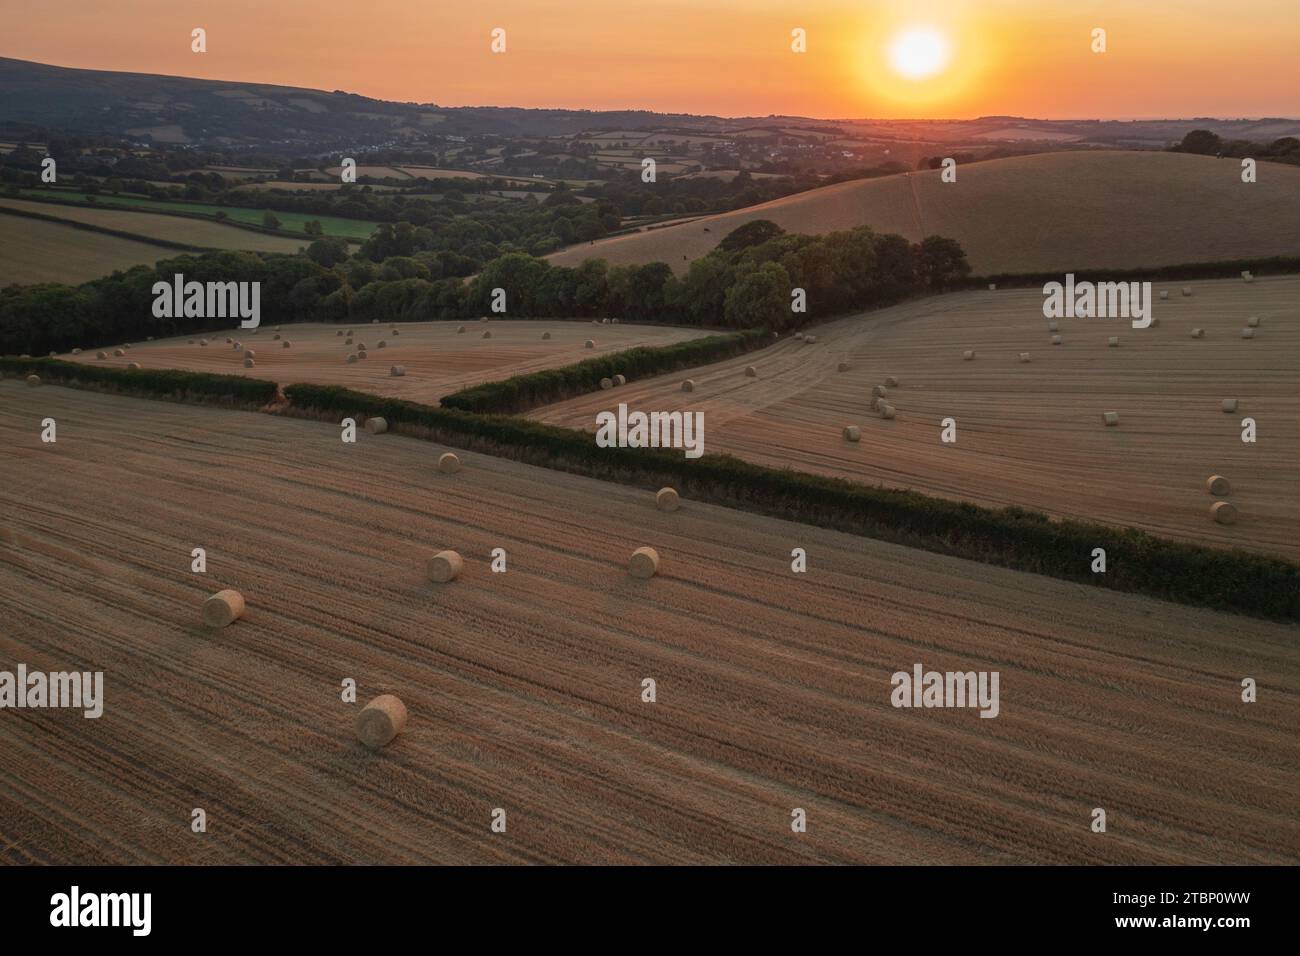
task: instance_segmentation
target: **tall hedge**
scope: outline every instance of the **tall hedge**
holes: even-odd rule
[[[754,330],[690,340],[659,347],[638,347],[585,360],[572,365],[519,375],[503,380],[472,387],[441,398],[442,407],[480,413],[516,413],[592,391],[599,387],[600,379],[620,374],[630,377],[644,377],[715,362],[770,344],[770,333]]]
[[[513,417],[491,416],[379,397],[337,387],[301,384],[284,390],[293,406],[306,412],[331,416],[384,417],[393,427],[410,426],[440,441],[569,472],[653,488],[672,483],[688,497],[1082,583],[1228,611],[1281,620],[1300,621],[1300,566],[1281,559],[1237,550],[1226,551],[1161,538],[1134,529],[1055,519],[1020,508],[995,509],[905,491],[867,486],[840,479],[760,466],[727,455],[707,454],[689,461],[678,450],[598,448],[591,434]],[[1092,549],[1105,548],[1108,570],[1104,575],[1091,573]]]
[[[126,394],[143,395],[180,399],[227,400],[232,403],[261,406],[270,403],[277,395],[278,387],[275,382],[245,377],[165,369],[128,369],[71,362],[48,358],[32,359],[0,357],[0,371],[15,375],[38,374],[45,383],[90,386]]]

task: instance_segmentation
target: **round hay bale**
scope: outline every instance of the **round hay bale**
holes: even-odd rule
[[[1169,296],[1168,291],[1162,291],[1158,294],[1161,300],[1168,300]]]
[[[243,349],[242,342],[237,341],[232,344],[232,350],[237,351],[242,351]]]
[[[251,368],[255,367],[255,360],[250,357],[244,359],[243,364],[244,368]]]
[[[1193,294],[1192,291],[1192,287],[1186,286],[1182,287],[1181,294],[1185,297],[1189,297]]]
[[[610,320],[611,324],[618,324],[619,322],[619,318],[617,317],[612,317]]]
[[[655,549],[648,547],[639,547],[632,554],[629,560],[629,572],[634,578],[647,579],[654,576],[657,572],[659,564],[659,557]]]
[[[373,434],[381,434],[387,432],[388,428],[388,424],[385,418],[376,416],[376,417],[367,418],[364,424],[365,429]]]
[[[962,356],[963,360],[970,361],[974,359],[976,354],[974,350],[965,350]]]
[[[1252,328],[1256,328],[1259,326],[1260,322],[1259,318],[1256,316],[1250,316],[1247,321],[1247,327]]]
[[[671,487],[663,487],[656,494],[656,506],[659,510],[669,512],[675,512],[680,506],[680,499],[677,491]]]
[[[430,580],[439,583],[447,583],[457,578],[463,570],[463,559],[458,553],[452,550],[443,550],[431,557],[427,563],[427,574]]]
[[[50,351],[48,354],[50,358],[56,357],[57,353],[56,351]]]
[[[593,349],[595,345],[593,340],[587,339],[585,343],[584,347],[588,349]]]
[[[1190,335],[1194,338],[1202,338],[1204,335],[1204,330],[1198,327],[1192,329]]]
[[[459,325],[456,331],[458,335],[465,332],[465,325]]]
[[[187,344],[192,345],[196,344],[194,339],[189,339]],[[76,350],[74,350],[74,355],[76,352]]]
[[[892,388],[899,386],[899,380],[894,376],[886,376],[884,383],[887,387]]]
[[[1149,319],[1149,326],[1153,328],[1160,326],[1160,318],[1156,316],[1151,316]]]
[[[457,455],[448,451],[440,456],[438,462],[438,468],[439,472],[447,474],[453,474],[458,473],[461,469],[461,462]]]
[[[357,362],[357,358],[356,354],[348,354],[345,361],[349,364],[353,364]]]
[[[1229,480],[1220,475],[1211,475],[1206,480],[1205,486],[1208,493],[1215,496],[1222,497],[1228,495],[1231,491],[1231,486]]]
[[[227,337],[225,340],[226,345],[227,344],[231,344],[233,343],[233,339],[231,337]]]
[[[223,628],[243,615],[245,608],[245,601],[240,593],[231,589],[224,589],[207,598],[202,607],[202,618],[205,625],[210,628]]]
[[[880,402],[880,414],[883,419],[891,420],[895,418],[896,414],[896,410],[895,407],[888,403]]]
[[[612,388],[614,383],[609,377],[603,377],[600,381],[599,385],[602,390],[607,390]]]
[[[362,342],[357,344],[358,351],[363,351],[367,349],[367,347],[365,343]]]
[[[755,367],[751,365],[745,367],[744,372],[745,377],[755,378],[757,376],[757,372]]]
[[[595,319],[593,319],[591,324],[596,325],[600,325],[599,320]]]
[[[1059,331],[1059,322],[1054,320],[1048,322],[1048,331],[1054,333]]]
[[[859,426],[853,425],[848,425],[843,430],[843,436],[847,441],[854,442],[858,442],[860,439],[860,430]]]
[[[377,318],[373,318],[375,319],[372,319],[372,324],[378,324],[379,320]]]
[[[1230,502],[1224,501],[1219,501],[1212,504],[1210,510],[1211,516],[1215,522],[1226,525],[1231,525],[1235,523],[1237,516],[1237,510]]]
[[[336,337],[342,337],[344,334],[343,330],[340,330],[336,331]]]
[[[996,291],[997,287],[996,283],[990,283],[988,287],[989,291]]]
[[[850,370],[851,366],[849,362],[845,361],[838,362],[837,370],[840,372],[846,372]]]
[[[363,349],[359,349],[356,354],[358,359],[365,359],[368,357],[368,353]]]
[[[250,349],[246,349],[244,352],[245,357],[250,358],[255,358],[256,354],[254,350]]]
[[[883,399],[878,396],[874,396],[870,399],[869,406],[870,410],[879,413]]]
[[[82,348],[74,348],[71,354],[78,355],[82,353]],[[191,344],[194,342],[191,340]]]
[[[42,383],[39,375],[33,374],[29,374],[26,378],[26,385],[33,387],[38,386]]]
[[[395,365],[390,368],[390,376],[395,377],[400,377],[405,376],[406,372],[404,366],[399,365]]]
[[[282,348],[286,349],[291,347],[291,342],[287,339],[282,341]]]
[[[1241,337],[1244,339],[1253,339],[1255,333],[1253,328],[1243,328]]]
[[[794,337],[798,341],[804,340],[805,336],[803,332],[797,332]]]
[[[377,348],[382,349],[386,348],[386,340],[380,340],[377,345]]]
[[[622,386],[626,384],[626,378],[622,373],[616,374],[613,378],[613,382],[616,387]]]
[[[1062,345],[1063,341],[1063,337],[1058,334],[1051,336],[1051,344],[1054,346],[1058,346]]]
[[[804,340],[806,344],[815,344],[817,340],[816,336],[812,335],[805,335]]]
[[[682,382],[681,389],[684,392],[693,392],[696,386],[692,379],[687,379]]]
[[[281,334],[277,333],[273,336],[273,340],[281,340]]]
[[[208,344],[208,340],[205,338],[201,338],[199,341],[199,345],[202,347],[206,347]]]
[[[1107,411],[1103,413],[1103,421],[1106,426],[1117,426],[1119,422],[1119,417],[1117,412],[1113,411]]]
[[[142,366],[136,362],[130,362],[127,366],[127,370],[139,370]],[[245,364],[248,365],[247,361]]]
[[[490,330],[486,330],[482,333],[481,338],[485,339],[489,339],[493,336]]]
[[[1237,411],[1238,403],[1238,399],[1223,399],[1221,403],[1221,408],[1224,413],[1233,413]]]
[[[119,348],[114,350],[113,355],[116,357],[123,357],[125,353],[123,349]]]
[[[274,329],[275,332],[282,332],[282,326],[277,325]]]
[[[1112,336],[1108,338],[1108,346],[1113,348],[1119,346],[1119,336]]]
[[[354,331],[352,329],[348,329],[347,331],[346,329],[346,336],[351,337],[354,335]]]
[[[407,710],[400,699],[392,695],[382,695],[370,701],[358,715],[355,726],[357,740],[370,750],[378,750],[390,743],[403,730],[407,720]]]
[[[604,318],[601,320],[603,324],[609,324],[609,318]]]
[[[127,343],[122,347],[126,350],[130,350],[132,347],[129,343]]]
[[[551,340],[551,334],[549,331],[543,333],[542,338],[544,340]]]
[[[885,386],[880,384],[872,386],[871,395],[874,397],[883,397],[887,395],[887,390]]]
[[[1022,363],[1030,363],[1030,353],[1026,352],[1021,352],[1023,353],[1019,353],[1018,360]]]
[[[400,330],[396,329],[392,329],[390,333],[394,338],[400,335]]]
[[[101,350],[96,353],[96,359],[106,359],[108,356],[106,352]]]

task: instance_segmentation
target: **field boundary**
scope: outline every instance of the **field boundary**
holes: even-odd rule
[[[1300,621],[1300,565],[1275,557],[1173,541],[1137,530],[1063,520],[1015,507],[998,509],[749,463],[727,455],[707,454],[690,461],[678,452],[658,449],[598,448],[590,434],[513,417],[482,414],[384,398],[339,387],[299,384],[284,388],[284,402],[274,382],[193,372],[97,368],[51,359],[0,358],[0,371],[11,374],[36,373],[55,383],[140,396],[265,411],[335,421],[345,418],[383,417],[395,432],[547,468],[650,489],[672,484],[687,499],[831,529],[1115,591],[1135,593],[1186,604],[1281,621]],[[1092,550],[1106,549],[1107,573],[1091,573]]]
[[[1086,269],[1073,272],[1076,282],[1090,281],[1095,283],[1112,281],[1208,279],[1239,278],[1242,271],[1249,271],[1257,276],[1300,274],[1300,256],[1275,256],[1261,258],[1176,264],[1156,267],[1113,269]],[[1065,272],[1037,272],[1033,273],[1005,273],[966,277],[953,285],[953,291],[985,287],[990,283],[1011,287],[1032,287],[1062,281]]]
[[[602,379],[621,374],[641,377],[701,366],[765,347],[772,342],[770,333],[762,330],[743,331],[684,341],[665,346],[640,346],[553,369],[548,369],[469,387],[439,399],[442,407],[483,414],[518,413],[588,393],[598,388]]]
[[[212,247],[197,246],[78,221],[65,219],[28,210],[22,210],[0,205],[0,214],[3,214],[53,223],[77,229],[148,244],[175,251],[198,253],[218,252],[223,251]],[[70,203],[50,203],[50,205],[77,205]],[[86,204],[81,208],[97,208]]]

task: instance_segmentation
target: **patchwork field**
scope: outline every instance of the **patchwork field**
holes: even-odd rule
[[[126,232],[147,237],[211,248],[293,253],[311,241],[305,235],[300,239],[274,236],[215,222],[157,213],[93,208],[7,198],[0,198],[0,206]],[[0,216],[0,228],[21,230],[30,220],[12,216]],[[113,237],[114,242],[123,241]]]
[[[283,326],[282,340],[275,341],[275,326],[263,326],[254,336],[241,329],[132,344],[121,356],[96,359],[94,349],[63,359],[121,367],[135,361],[145,368],[175,368],[263,378],[286,384],[302,382],[335,385],[435,405],[443,396],[468,386],[534,371],[571,364],[598,355],[642,345],[658,346],[709,335],[704,331],[681,328],[619,324],[593,326],[590,322],[492,320],[488,322],[438,322],[356,326],[301,324]],[[245,353],[226,343],[228,337],[255,351],[255,368],[243,368]],[[345,360],[366,344],[367,358],[350,364]],[[407,374],[399,378],[389,375],[392,365],[404,365]],[[337,332],[355,331],[353,345]],[[596,344],[592,350],[584,347],[588,338]],[[210,345],[197,344],[205,336]]]
[[[79,229],[72,226],[9,215],[0,214],[0,287],[14,283],[60,282],[78,284],[141,264],[149,265],[176,254],[173,249]]]
[[[104,716],[92,721],[69,709],[0,711],[0,860],[43,863],[716,862],[781,863],[1292,863],[1299,861],[1300,655],[1295,629],[1120,595],[689,502],[675,515],[656,512],[650,493],[464,453],[465,471],[448,477],[432,467],[442,447],[387,434],[344,446],[334,425],[0,382],[4,528],[0,536],[0,663],[104,671]],[[929,669],[999,671],[1000,716],[988,721],[971,710],[893,709],[890,674],[919,662]],[[343,679],[356,679],[359,699],[396,692],[411,711],[406,731],[379,754],[362,750],[352,734],[358,706],[339,699]],[[240,589],[249,604],[244,619],[217,633],[199,626],[200,602],[222,586]],[[467,558],[461,580],[438,586],[423,579],[422,560],[448,546]],[[660,575],[640,582],[624,571],[630,549],[645,543],[660,549]],[[1240,703],[1242,676],[1260,680],[1259,703]],[[790,573],[792,546],[808,549],[808,573]],[[191,548],[207,549],[207,574],[190,572]],[[488,553],[505,548],[509,572],[490,573]],[[57,419],[58,443],[40,443],[42,418]],[[1107,809],[1107,834],[1089,832],[1093,807]],[[808,811],[807,834],[790,832],[794,807]],[[507,833],[489,832],[494,807],[507,810]],[[207,833],[190,832],[193,808],[205,809]],[[657,703],[640,700],[645,677],[656,680]]]
[[[1260,162],[1256,184],[1242,184],[1238,161],[1189,154],[1103,151],[1051,153],[978,163],[958,168],[956,183],[943,183],[937,170],[836,184],[704,219],[687,227],[656,234],[615,237],[562,250],[547,257],[557,264],[574,265],[592,256],[617,264],[663,261],[680,273],[735,228],[755,219],[770,219],[788,231],[815,234],[869,225],[878,232],[897,233],[915,241],[933,233],[960,241],[976,274],[1146,267],[1180,263],[1300,254],[1300,167]]]
[[[596,413],[622,402],[645,411],[685,409],[704,412],[706,452],[728,452],[759,463],[999,506],[1017,505],[1057,515],[1130,526],[1222,547],[1238,547],[1300,558],[1300,309],[1300,277],[1193,282],[1193,297],[1181,297],[1180,286],[1157,283],[1171,298],[1153,303],[1160,326],[1138,331],[1123,320],[1061,319],[1062,346],[1052,346],[1039,290],[982,291],[931,298],[816,326],[816,345],[785,337],[771,348],[707,367],[639,381],[537,410],[534,418],[594,431]],[[1232,527],[1211,522],[1205,481],[1212,473],[1228,476],[1239,518]],[[898,417],[884,421],[869,409],[871,390],[891,375],[901,383],[888,391]],[[957,442],[941,444],[941,421],[950,416],[957,424]],[[1242,443],[1242,420],[1256,420],[1258,442]],[[1240,333],[1251,315],[1261,319],[1255,339],[1243,340]],[[846,425],[861,426],[859,444],[841,437]],[[1119,427],[1104,427],[1102,413],[1118,411]],[[1237,398],[1237,412],[1224,414],[1221,401]],[[688,376],[697,384],[691,395],[679,388]],[[1192,327],[1203,327],[1205,338],[1190,338]],[[756,366],[756,379],[742,374],[747,365]],[[962,361],[966,349],[976,350],[975,361]]]

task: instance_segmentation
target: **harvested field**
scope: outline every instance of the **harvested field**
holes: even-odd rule
[[[1258,182],[1243,190],[1237,161],[1177,153],[1100,151],[1050,153],[970,164],[959,169],[957,183],[942,184],[938,170],[836,184],[708,218],[658,234],[621,236],[570,247],[547,257],[556,264],[574,266],[587,258],[606,258],[612,265],[664,261],[679,273],[737,227],[755,219],[769,219],[791,232],[816,234],[868,225],[879,232],[900,234],[915,242],[934,233],[960,241],[976,274],[1148,267],[1172,264],[1300,254],[1294,223],[1300,220],[1300,167],[1262,162]]]
[[[469,454],[460,476],[434,473],[439,446],[387,434],[344,446],[334,425],[3,382],[0,386],[6,530],[0,541],[0,661],[37,668],[104,670],[104,716],[55,709],[0,711],[0,860],[50,863],[410,863],[435,862],[1296,863],[1299,859],[1300,661],[1296,630],[1002,570],[686,501],[675,515],[657,512],[652,493]],[[1001,714],[891,708],[890,674],[918,663],[937,670],[998,670]],[[391,692],[410,712],[403,734],[377,754],[355,741],[354,722],[365,701]],[[217,633],[203,628],[198,608],[218,587],[238,590],[248,602],[243,617]],[[464,574],[444,586],[425,581],[422,561],[443,547],[465,555]],[[634,581],[624,571],[633,544],[660,552],[658,576]],[[42,445],[36,424],[46,415],[60,421],[58,444]],[[493,575],[486,563],[491,548],[507,549],[510,571]],[[808,548],[809,572],[790,573],[790,547]],[[1240,703],[1242,676],[1260,681],[1259,703]],[[207,574],[189,572],[192,547],[207,548]],[[492,807],[507,809],[507,834],[489,832]],[[790,833],[793,807],[808,810],[808,833]],[[206,810],[208,833],[190,833],[191,808]],[[1106,808],[1108,833],[1089,832],[1090,812]],[[358,703],[341,702],[340,681],[356,678]],[[641,703],[644,677],[657,681],[657,703]]]
[[[0,287],[13,283],[60,282],[77,285],[139,264],[149,265],[178,254],[174,249],[92,232],[66,225],[0,213]]]
[[[1062,345],[1052,346],[1039,290],[981,291],[931,298],[818,326],[816,346],[787,337],[771,348],[691,371],[695,392],[683,394],[681,372],[632,382],[618,394],[632,409],[704,411],[706,452],[728,452],[752,461],[997,506],[1017,505],[1057,515],[1137,527],[1167,536],[1300,558],[1300,500],[1295,493],[1300,453],[1300,277],[1195,282],[1195,296],[1182,298],[1176,285],[1153,284],[1153,291],[1175,289],[1169,300],[1153,303],[1159,327],[1132,329],[1126,320],[1061,319]],[[610,398],[596,393],[537,410],[534,418],[594,431],[596,412],[609,407]],[[1230,478],[1241,518],[1230,528],[1208,520],[1204,480],[1214,473]],[[888,391],[897,419],[881,422],[869,408],[871,388],[896,374],[901,386]],[[940,422],[947,416],[957,420],[957,443],[940,444]],[[1259,440],[1252,445],[1240,441],[1243,417],[1256,419]],[[1260,336],[1244,341],[1239,332],[1252,314],[1261,317]],[[850,423],[862,426],[861,443],[843,442],[841,429]],[[1106,429],[1100,416],[1109,409],[1119,412],[1120,426]],[[1240,400],[1235,415],[1222,413],[1225,396]],[[742,375],[746,365],[757,367],[757,380]],[[1117,333],[1123,347],[1108,348],[1108,338]],[[1203,339],[1190,338],[1193,326],[1207,330]],[[962,361],[964,350],[975,350],[973,361]],[[1032,362],[1016,360],[1026,350]]]
[[[290,253],[295,253],[310,240],[274,236],[215,222],[156,213],[93,208],[6,198],[0,198],[0,206],[33,212],[67,221],[86,223],[104,228],[124,231],[147,237],[211,248]],[[0,222],[6,230],[16,228],[12,222],[26,223],[31,221],[11,216],[0,216]],[[104,237],[116,242],[125,241],[114,237]]]
[[[462,388],[525,373],[571,364],[599,355],[643,345],[660,346],[711,334],[701,330],[620,323],[600,326],[594,351],[583,347],[593,328],[588,321],[493,320],[480,328],[491,330],[491,339],[482,339],[478,322],[470,325],[470,334],[456,334],[457,322],[370,324],[353,326],[354,345],[336,333],[348,326],[313,324],[284,325],[281,335],[293,345],[287,350],[274,341],[274,326],[263,326],[256,337],[239,328],[206,333],[210,346],[189,345],[190,335],[135,344],[128,356],[101,361],[85,352],[68,360],[123,367],[129,361],[139,362],[143,368],[171,368],[252,376],[287,384],[303,382],[340,385],[363,391],[430,404]],[[244,369],[244,354],[219,344],[229,336],[258,351],[256,367]],[[362,342],[368,345],[368,359],[349,364],[346,360]],[[389,371],[394,364],[405,366],[405,376],[393,378]],[[381,339],[387,343],[381,351],[377,346]]]

